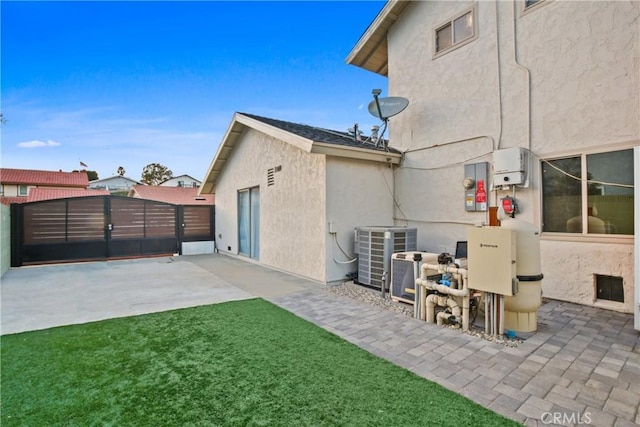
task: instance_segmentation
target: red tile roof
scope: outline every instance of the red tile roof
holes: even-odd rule
[[[20,169],[0,168],[0,181],[4,184],[12,184],[35,185],[46,186],[67,187],[88,188],[88,178],[86,172],[62,172]]]
[[[158,186],[134,185],[129,193],[129,197],[133,197],[181,205],[214,205],[214,195],[210,194],[198,196],[198,188],[188,187],[172,187]]]
[[[76,197],[84,197],[110,195],[109,190],[99,190],[79,189],[71,188],[67,189],[49,188],[31,188],[27,197],[1,197],[1,203],[7,205],[14,203],[25,203],[37,201]]]
[[[27,197],[27,202],[75,197],[86,197],[110,195],[110,191],[106,190],[73,189],[34,188],[31,188]]]
[[[27,201],[27,197],[21,197],[17,196],[13,197],[7,197],[4,196],[0,197],[0,202],[1,204],[9,206],[10,204],[19,203],[26,203]]]

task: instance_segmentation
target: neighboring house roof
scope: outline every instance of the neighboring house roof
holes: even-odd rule
[[[132,197],[169,203],[180,205],[214,205],[214,197],[212,194],[202,195],[198,195],[198,188],[192,187],[176,187],[158,186],[134,185],[129,192],[128,197]]]
[[[235,113],[232,121],[205,176],[203,184],[200,188],[201,193],[212,193],[217,179],[237,142],[246,129],[252,128],[296,147],[309,153],[314,153],[394,164],[399,164],[402,156],[399,151],[381,144],[377,147],[373,144],[363,140],[359,141],[348,133],[262,117],[244,113]]]
[[[201,181],[189,175],[185,174],[177,176],[175,176],[166,180],[159,184],[160,185],[162,185],[170,181],[176,180],[180,181],[179,180],[187,178],[192,181],[194,181],[198,183],[201,183]]]
[[[390,28],[397,20],[400,15],[411,2],[403,0],[393,0],[387,2],[383,8],[366,30],[347,57],[346,63],[357,66],[383,76],[388,76],[388,49],[387,34]]]
[[[15,203],[25,203],[38,201],[77,197],[86,197],[110,195],[109,191],[105,190],[78,189],[70,188],[66,188],[62,189],[58,188],[32,188],[26,197],[1,197],[1,203],[7,205]]]
[[[97,190],[87,189],[83,190],[79,189],[65,189],[43,188],[34,188],[29,191],[27,198],[27,202],[76,197],[85,197],[111,195],[108,190]]]
[[[62,172],[20,169],[0,168],[0,182],[3,184],[47,186],[88,188],[88,178],[86,172]]]
[[[142,183],[131,178],[130,178],[123,176],[116,175],[108,178],[106,178],[95,180],[90,181],[89,184],[90,186],[95,185],[103,185],[108,183],[112,181],[118,181],[125,180],[131,182],[132,186],[134,184],[138,184],[142,185]]]
[[[23,203],[27,202],[27,198],[22,196],[13,196],[9,197],[4,196],[0,197],[0,203],[9,206],[10,204],[19,203]]]

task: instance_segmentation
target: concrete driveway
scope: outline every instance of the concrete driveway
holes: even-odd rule
[[[254,298],[253,294],[233,285],[212,272],[186,260],[190,257],[163,257],[158,258],[25,267],[11,269],[1,279],[1,319],[0,334],[7,334],[134,315],[243,299]]]

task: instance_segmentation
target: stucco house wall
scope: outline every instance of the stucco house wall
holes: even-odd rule
[[[10,227],[10,207],[0,203],[0,276],[4,275],[8,270],[11,264],[11,242]]]
[[[335,232],[335,236],[326,231],[326,252],[325,257],[327,264],[326,281],[331,282],[344,279],[346,274],[357,271],[357,262],[341,264],[350,260],[341,251],[337,244],[350,255],[354,255],[354,229],[359,226],[380,226],[393,225],[393,171],[388,165],[366,161],[332,157],[328,156],[326,160],[326,192],[327,196],[326,211],[327,224],[332,221]]]
[[[544,159],[599,150],[631,148],[640,144],[639,26],[640,2],[588,2],[546,1],[527,11],[523,11],[523,2],[444,2],[411,2],[388,32],[389,95],[407,97],[411,103],[403,113],[391,118],[390,139],[392,146],[406,151],[402,165],[395,172],[396,197],[400,208],[395,209],[396,224],[418,227],[420,248],[431,252],[450,251],[456,240],[465,240],[467,226],[488,221],[487,213],[464,211],[464,164],[486,161],[491,163],[493,150],[518,146],[530,149],[533,154],[530,188],[516,190],[521,213],[518,218],[541,226],[540,161]],[[543,293],[548,297],[629,312],[633,312],[634,255],[633,236],[562,236],[542,233]],[[474,11],[477,39],[436,58],[433,51],[435,29],[466,10]],[[625,303],[595,300],[594,273],[624,277]],[[489,193],[489,205],[496,206],[499,198],[512,193],[502,191]]]
[[[260,190],[260,263],[318,281],[325,282],[325,235],[326,231],[325,216],[326,195],[325,188],[325,155],[307,153],[289,144],[252,129],[247,129],[237,144],[216,184],[216,244],[220,251],[238,254],[238,194],[238,190],[259,186]],[[282,165],[282,170],[274,174],[274,185],[267,186],[267,170]]]

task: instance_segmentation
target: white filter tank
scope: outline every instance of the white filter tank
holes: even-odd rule
[[[539,231],[534,225],[517,219],[506,219],[502,221],[501,226],[515,231],[516,235],[516,274],[519,281],[519,292],[514,296],[505,296],[505,311],[504,326],[505,330],[512,330],[518,332],[533,332],[537,330],[537,311],[542,301],[542,294],[541,283],[543,276],[541,272]]]

